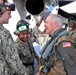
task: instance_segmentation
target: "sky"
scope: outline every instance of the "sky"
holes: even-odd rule
[[[13,16],[9,19],[9,23],[8,24],[4,24],[4,27],[9,30],[14,40],[18,37],[12,33],[16,30],[16,25],[17,23],[20,19],[19,13],[18,12],[16,8],[16,10],[11,12],[11,16]],[[13,3],[13,1],[11,0],[7,0],[11,3]]]

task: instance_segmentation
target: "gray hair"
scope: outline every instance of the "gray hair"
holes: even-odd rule
[[[58,22],[60,27],[61,28],[62,28],[63,22],[59,16],[60,15],[56,15],[54,14],[52,18],[53,20]]]

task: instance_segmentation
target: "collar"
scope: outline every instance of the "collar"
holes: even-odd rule
[[[6,29],[5,28],[1,23],[0,25],[0,30]]]
[[[54,37],[52,38],[55,38],[61,33],[66,30],[64,29],[66,28],[61,28],[63,29],[56,30],[54,33]]]

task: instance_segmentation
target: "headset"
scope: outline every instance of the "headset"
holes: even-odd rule
[[[15,4],[13,2],[12,4],[0,3],[0,15],[4,13],[5,11],[9,9],[9,10],[14,11],[15,11]]]

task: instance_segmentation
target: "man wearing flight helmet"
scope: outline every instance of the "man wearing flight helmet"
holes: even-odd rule
[[[4,0],[5,1],[1,0],[0,1],[0,75],[14,75],[14,73],[17,73],[19,75],[28,75],[28,73],[26,69],[26,67],[24,67],[20,59],[19,58],[18,54],[17,53],[17,49],[14,48],[14,43],[13,45],[14,42],[10,33],[7,29],[3,27],[3,24],[7,24],[9,20],[11,17],[11,11],[14,11],[15,9],[15,5],[13,4],[9,4],[8,1]]]

